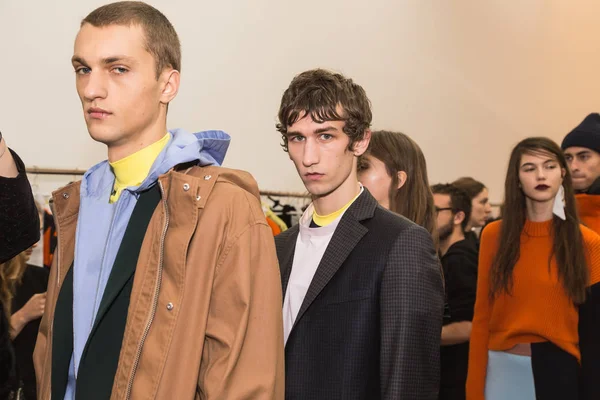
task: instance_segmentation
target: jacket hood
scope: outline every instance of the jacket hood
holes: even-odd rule
[[[214,165],[221,166],[230,143],[230,136],[222,131],[214,130],[189,133],[181,129],[170,130],[171,139],[155,160],[146,179],[137,187],[131,189],[136,192],[145,190],[154,184],[160,175],[164,174],[174,167],[180,164],[194,162],[201,166]],[[90,168],[83,176],[81,190],[82,196],[94,196],[105,195],[114,183],[114,175],[108,161],[106,160]]]

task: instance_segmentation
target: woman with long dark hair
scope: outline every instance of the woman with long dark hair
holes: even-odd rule
[[[377,200],[381,206],[405,217],[422,226],[434,236],[435,232],[435,209],[432,195],[429,184],[425,158],[419,146],[408,136],[400,132],[382,131],[374,131],[367,152],[361,158],[359,162],[359,180]]]
[[[579,224],[571,179],[564,156],[557,144],[546,138],[529,138],[520,142],[512,151],[506,178],[503,220],[490,223],[482,233],[480,253],[477,296],[471,335],[466,398],[491,400],[502,399],[599,399],[600,353],[600,236]]]

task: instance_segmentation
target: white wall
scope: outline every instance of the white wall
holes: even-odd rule
[[[341,71],[364,86],[374,106],[374,128],[398,129],[412,136],[425,151],[432,183],[471,175],[489,184],[493,200],[500,201],[507,157],[511,147],[524,136],[545,135],[558,141],[588,113],[600,109],[600,48],[600,27],[596,17],[600,12],[600,1],[531,0],[527,2],[485,1],[407,1],[307,0],[302,2],[277,0],[191,2],[180,0],[159,0],[151,2],[166,14],[179,32],[183,47],[183,80],[180,94],[171,107],[169,126],[196,130],[218,128],[231,133],[233,140],[225,165],[252,171],[263,189],[301,191],[303,187],[286,155],[279,148],[280,139],[274,127],[281,94],[295,74],[317,66]],[[105,157],[105,149],[88,138],[76,95],[70,57],[80,19],[104,1],[88,0],[25,1],[0,0],[0,95],[0,128],[30,166],[65,168],[86,168]]]

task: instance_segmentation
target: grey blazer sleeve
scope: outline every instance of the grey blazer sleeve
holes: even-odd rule
[[[444,305],[444,296],[443,281],[440,264],[435,252],[431,237],[427,231],[419,226],[413,225],[400,234],[390,251],[381,284],[380,300],[381,314],[381,343],[380,366],[382,399],[437,400],[440,380],[440,343]]]

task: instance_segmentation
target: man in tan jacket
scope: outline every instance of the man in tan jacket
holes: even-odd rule
[[[109,159],[89,169],[81,180],[53,193],[53,206],[58,234],[58,246],[48,288],[46,313],[42,320],[34,358],[38,384],[38,399],[284,399],[284,368],[281,285],[272,234],[261,209],[257,184],[248,173],[220,168],[230,139],[223,131],[188,133],[181,130],[166,131],[167,104],[178,94],[181,56],[178,36],[164,14],[142,2],[121,2],[99,7],[84,19],[76,39],[72,61],[76,76],[76,85],[91,138],[107,145]]]

